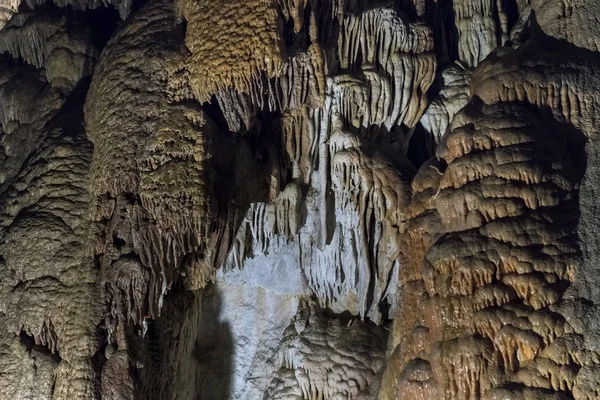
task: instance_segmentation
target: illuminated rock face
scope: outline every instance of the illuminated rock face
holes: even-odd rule
[[[600,202],[600,147],[598,143],[600,5],[592,1],[482,1],[272,0],[6,1],[0,4],[0,399],[404,399],[409,400],[600,399]]]

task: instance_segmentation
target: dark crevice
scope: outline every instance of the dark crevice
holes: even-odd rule
[[[402,13],[406,14],[409,19],[413,21],[418,19],[417,10],[415,4],[415,2],[411,0],[401,0],[394,3],[398,6],[397,7]]]
[[[122,239],[124,238],[119,237],[117,233],[114,233],[113,236],[113,245],[119,250],[125,246],[127,245],[126,240]]]
[[[340,313],[337,313],[328,308],[320,308],[318,312],[323,316],[329,319],[339,320],[343,323],[349,323],[350,321],[358,319],[359,317],[346,310]]]
[[[124,199],[126,200],[128,204],[132,205],[136,205],[140,203],[140,200],[138,195],[134,193],[128,192],[127,192],[123,194]]]
[[[204,111],[207,115],[217,127],[219,131],[224,133],[233,134],[229,129],[229,125],[223,113],[223,111],[219,105],[219,102],[216,95],[212,95],[210,102],[205,102],[202,106]]]
[[[111,7],[100,7],[96,9],[86,11],[83,18],[85,24],[88,26],[92,33],[92,42],[97,49],[100,50],[105,46],[117,28],[121,20],[117,10]]]
[[[421,123],[418,123],[409,142],[407,157],[412,164],[418,169],[425,162],[435,155],[436,143],[433,134],[422,127]]]
[[[129,14],[129,16],[133,15],[148,3],[149,3],[150,0],[132,0],[131,3],[131,8]]]
[[[503,10],[498,8],[498,2],[494,1],[491,4],[491,17],[493,18],[495,26],[496,46],[501,46],[503,33],[501,20],[500,18],[500,14]],[[499,5],[502,6],[502,3]]]
[[[368,264],[367,266],[370,270],[370,274],[367,289],[365,305],[365,313],[369,313],[369,310],[374,306],[376,301],[375,296],[375,287],[377,272],[377,246],[375,246],[375,250],[371,249],[367,250]],[[376,232],[377,221],[373,212],[368,212],[365,206],[365,215],[363,217],[365,221],[366,231],[362,233],[364,235],[363,239],[367,246],[376,240],[373,236],[372,238],[370,234]],[[370,320],[370,318],[365,314],[365,321]]]
[[[179,34],[180,42],[180,47],[182,54],[186,57],[192,56],[190,51],[187,47],[185,43],[185,39],[187,34],[187,20],[183,18],[182,18],[180,22],[176,25],[176,29],[178,36]]]
[[[60,7],[52,3],[47,3],[35,6],[32,10],[25,1],[20,4],[19,13],[35,12],[36,15],[52,15],[56,16],[65,15],[67,23],[67,29],[76,36],[82,34],[77,30],[85,29],[89,29],[91,36],[93,46],[100,51],[106,44],[118,26],[121,21],[117,10],[113,7],[100,7],[92,9],[81,10],[77,9],[70,5]]]
[[[96,327],[96,335],[98,342],[96,353],[92,357],[91,362],[96,378],[96,382],[100,382],[101,372],[102,374],[102,369],[106,361],[105,351],[107,346],[108,346],[107,333],[104,326],[101,324]]]
[[[390,315],[391,305],[386,297],[379,304],[379,310],[381,313],[381,317],[383,322],[385,322],[389,323],[393,319],[394,315]],[[390,272],[390,275],[394,270],[393,268]]]
[[[503,4],[505,13],[507,18],[508,30],[512,30],[516,23],[520,19],[519,6],[515,0],[504,0]]]
[[[286,51],[288,57],[292,57],[305,52],[308,48],[311,42],[310,39],[310,20],[311,10],[310,6],[304,7],[303,18],[303,26],[299,32],[295,32],[295,24],[296,22],[291,16],[286,20],[282,14],[281,18],[284,22],[282,28],[282,35]]]
[[[20,332],[19,338],[21,342],[29,351],[34,350],[38,352],[47,356],[57,363],[60,363],[62,359],[58,351],[54,353],[49,349],[45,346],[36,344],[34,337],[22,331]]]

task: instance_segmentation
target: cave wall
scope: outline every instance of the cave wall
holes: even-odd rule
[[[380,0],[232,0],[36,1],[0,0],[0,399],[449,399],[600,399],[600,275],[597,252],[600,247],[600,187],[596,112],[599,99],[600,5],[593,1],[523,0],[384,1]]]

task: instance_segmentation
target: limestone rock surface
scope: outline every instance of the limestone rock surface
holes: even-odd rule
[[[452,1],[320,0],[0,0],[0,399],[331,400],[355,399],[451,400],[600,399],[600,146],[598,141],[600,100],[600,3],[590,0],[456,0]]]

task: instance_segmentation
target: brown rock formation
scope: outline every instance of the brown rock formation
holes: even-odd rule
[[[459,399],[600,399],[600,257],[600,198],[598,129],[600,8],[594,1],[517,1],[243,0],[37,1],[0,0],[0,399]]]

